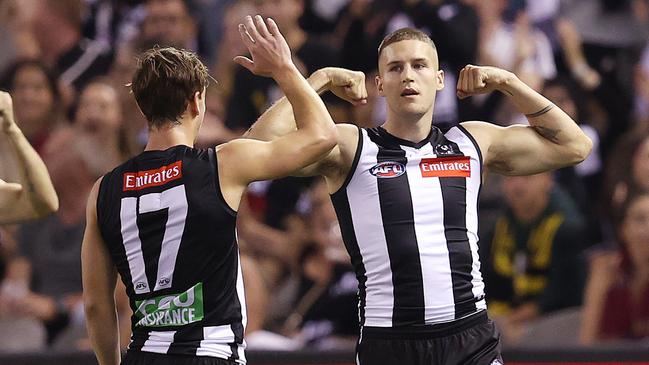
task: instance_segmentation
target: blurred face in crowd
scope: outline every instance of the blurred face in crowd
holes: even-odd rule
[[[39,67],[31,65],[27,65],[17,71],[12,82],[13,89],[12,93],[16,118],[19,124],[25,127],[25,131],[39,129],[43,123],[47,121],[54,108],[54,92],[51,88],[46,75]]]
[[[296,26],[299,19],[303,13],[304,9],[304,5],[302,0],[257,0],[258,10],[262,16],[274,19],[281,31],[286,31],[287,28]]]
[[[146,39],[162,42],[161,46],[174,46],[182,48],[189,48],[190,43],[196,34],[196,29],[193,21],[186,6],[182,0],[149,0],[146,4],[147,16],[143,24],[143,34]]]
[[[548,172],[535,175],[527,176],[518,176],[506,177],[503,182],[502,188],[506,202],[512,208],[515,213],[530,213],[534,212],[538,214],[544,208],[547,203],[550,191],[553,185],[552,175]]]
[[[565,87],[558,85],[552,85],[544,88],[543,95],[545,96],[570,116],[573,120],[577,120],[577,109],[576,105],[569,92]]]
[[[632,172],[634,180],[638,186],[646,191],[649,191],[649,138],[646,138],[640,146],[636,153],[633,157],[632,166]]]
[[[649,265],[649,194],[646,193],[635,198],[628,208],[622,226],[622,237],[626,244],[632,263],[637,267]]]
[[[112,86],[102,83],[97,82],[89,85],[85,88],[81,95],[76,116],[76,124],[85,132],[96,134],[103,134],[107,132],[113,132],[118,130],[121,124],[121,107],[119,101],[119,97],[116,91]]]
[[[421,116],[432,110],[435,101],[436,93],[444,87],[443,71],[438,70],[438,60],[436,50],[428,43],[417,40],[403,40],[388,45],[384,48],[379,57],[379,74],[376,79],[376,83],[379,94],[386,98],[389,111],[397,115],[408,115]]]

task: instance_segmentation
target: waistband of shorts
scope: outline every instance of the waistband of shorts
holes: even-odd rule
[[[463,318],[449,322],[430,325],[415,325],[395,327],[371,327],[365,326],[361,328],[362,338],[377,339],[431,339],[444,337],[456,334],[478,325],[485,323],[489,320],[486,309]]]

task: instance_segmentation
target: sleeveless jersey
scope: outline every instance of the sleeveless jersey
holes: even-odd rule
[[[436,324],[457,320],[485,309],[484,288],[478,255],[478,225],[477,204],[481,184],[482,158],[476,142],[462,126],[454,126],[444,133],[434,125],[428,137],[418,144],[395,137],[382,128],[360,129],[357,150],[349,175],[343,185],[331,198],[339,220],[344,242],[352,260],[359,283],[359,317],[362,326],[389,327]]]
[[[243,335],[246,322],[245,299],[235,231],[236,213],[226,204],[220,190],[215,149],[198,150],[185,146],[175,146],[163,151],[146,151],[105,175],[100,186],[97,202],[97,215],[99,230],[126,288],[132,311],[132,336],[128,351],[133,351],[217,357],[245,364]]]

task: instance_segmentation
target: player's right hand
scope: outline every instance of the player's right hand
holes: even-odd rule
[[[319,70],[325,74],[329,81],[328,89],[340,98],[354,105],[366,104],[368,96],[365,81],[365,74],[359,71],[355,71],[343,68],[333,67],[329,67]]]
[[[270,17],[265,20],[259,15],[254,16],[254,20],[252,16],[246,16],[243,24],[239,24],[239,30],[242,40],[248,49],[252,59],[242,56],[235,57],[234,61],[257,75],[269,77],[276,77],[279,73],[284,72],[289,68],[295,67],[291,58],[291,51],[284,37],[280,32],[276,23]]]
[[[13,110],[12,99],[9,93],[0,91],[0,130],[5,131],[9,129],[9,127],[15,124],[13,114]]]

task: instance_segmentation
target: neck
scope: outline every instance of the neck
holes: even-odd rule
[[[414,114],[402,115],[398,115],[392,111],[388,111],[388,116],[383,128],[391,134],[399,138],[413,142],[419,142],[426,138],[429,134],[432,126],[433,108],[431,108],[428,112],[422,115]]]
[[[144,151],[157,150],[165,150],[171,147],[179,145],[185,145],[193,148],[195,138],[194,134],[190,130],[191,127],[189,121],[181,120],[181,124],[178,125],[174,124],[167,124],[161,127],[149,129],[149,138]]]

